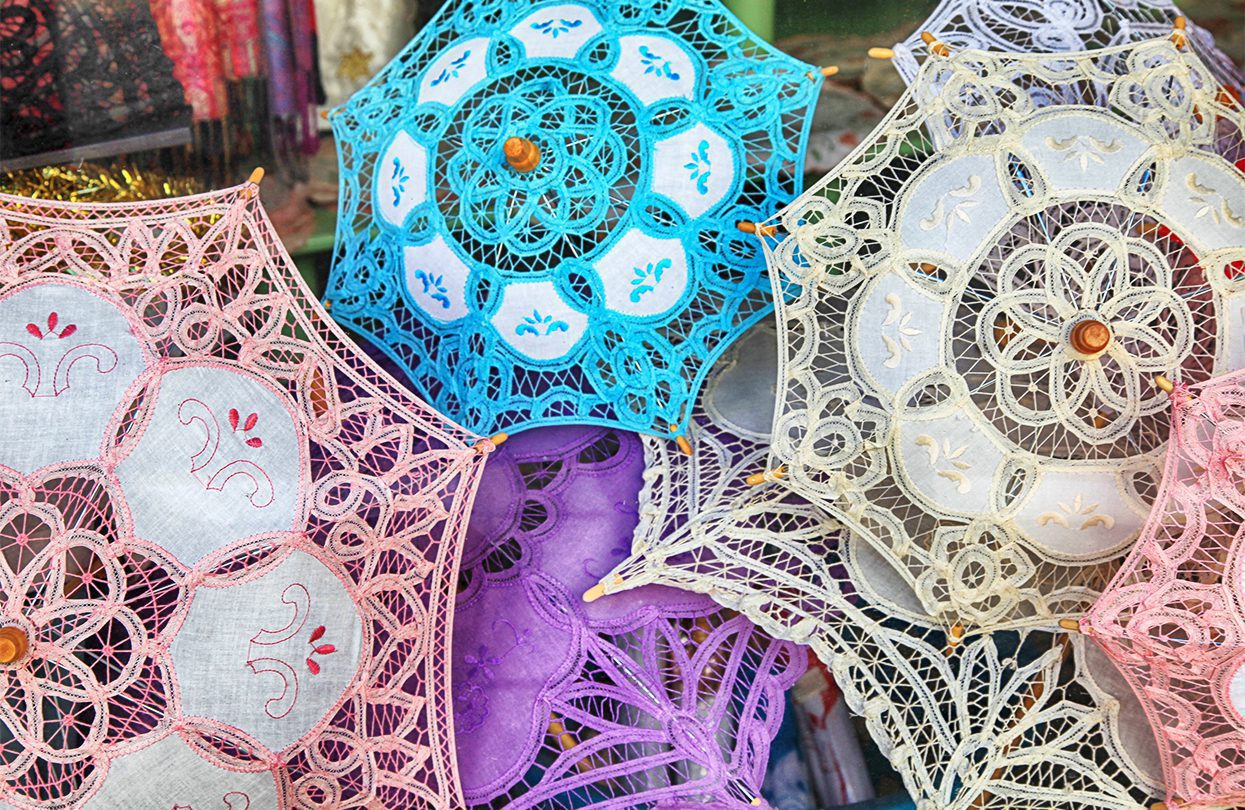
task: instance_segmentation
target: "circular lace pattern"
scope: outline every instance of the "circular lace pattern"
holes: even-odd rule
[[[562,260],[588,254],[612,236],[626,212],[626,201],[634,196],[636,178],[644,176],[642,157],[645,151],[637,124],[639,117],[624,95],[605,82],[581,73],[552,74],[538,70],[523,70],[496,80],[477,90],[457,108],[450,130],[462,132],[461,143],[442,141],[436,177],[439,188],[446,189],[442,204],[451,235],[477,262],[494,266],[499,272],[543,273]],[[540,150],[540,163],[529,173],[518,173],[498,158],[505,141],[513,136],[528,139]]]

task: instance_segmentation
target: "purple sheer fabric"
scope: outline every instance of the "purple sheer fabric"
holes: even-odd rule
[[[805,649],[770,638],[743,617],[717,607],[706,597],[659,586],[646,587],[585,604],[580,596],[627,555],[637,519],[637,500],[644,464],[641,442],[634,434],[596,427],[557,427],[532,430],[510,440],[490,457],[468,531],[455,618],[452,672],[459,766],[465,797],[473,806],[659,808],[699,805],[750,807],[759,795],[770,744],[783,716],[783,693],[805,669]]]

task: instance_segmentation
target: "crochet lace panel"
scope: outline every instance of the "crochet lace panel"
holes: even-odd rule
[[[1171,806],[1224,806],[1245,804],[1245,579],[1243,469],[1245,442],[1245,377],[1239,372],[1195,388],[1179,387],[1173,395],[1171,446],[1159,495],[1144,531],[1120,571],[1082,624],[1129,677],[1159,738]]]
[[[1113,47],[1169,34],[1176,18],[1183,13],[1168,0],[1039,0],[1035,2],[1018,3],[1013,0],[944,0],[905,41],[894,45],[894,64],[906,83],[911,83],[930,51],[920,35],[926,31],[951,48],[1029,53],[1063,53]],[[1245,86],[1245,75],[1216,45],[1209,32],[1188,21],[1187,31],[1195,49],[1221,83],[1238,88]]]
[[[463,531],[484,455],[471,448],[476,439],[403,391],[354,349],[308,294],[261,207],[254,185],[141,205],[83,205],[0,196],[0,566],[0,625],[24,633],[29,650],[13,664],[0,666],[4,738],[0,743],[0,802],[27,810],[98,806],[443,807],[459,803],[449,702],[448,629]]]
[[[917,595],[921,610],[952,628],[997,628],[1081,614],[1139,531],[1153,498],[1165,443],[1165,395],[1152,381],[1157,374],[1192,382],[1245,365],[1245,173],[1231,163],[1245,151],[1242,111],[1192,55],[1158,39],[1140,45],[1051,58],[966,51],[930,60],[895,109],[854,154],[780,215],[785,238],[767,244],[774,284],[791,296],[780,304],[781,388],[769,469],[780,471],[784,486],[842,515],[846,523]]]
[[[593,426],[541,428],[511,439],[490,458],[470,525],[455,616],[454,702],[464,794],[471,806],[501,808],[570,807],[647,808],[701,805],[747,809],[759,795],[771,741],[782,719],[785,692],[805,669],[806,652],[791,642],[776,641],[737,613],[721,609],[706,597],[655,585],[585,604],[581,595],[627,551],[636,520],[636,500],[644,460],[638,436]]]
[[[586,2],[451,2],[379,75],[331,116],[341,154],[341,203],[336,253],[327,295],[336,318],[371,338],[403,366],[430,402],[481,433],[556,423],[592,423],[670,435],[679,433],[704,373],[723,347],[772,307],[761,249],[735,223],[766,218],[801,190],[804,142],[822,76],[758,40],[714,0]],[[534,169],[522,172],[508,166],[502,147],[512,138],[527,139],[540,154]]]
[[[750,488],[742,482],[765,461],[772,395],[758,380],[775,379],[776,336],[763,326],[755,328],[716,366],[693,418],[694,456],[689,461],[663,441],[645,438],[647,467],[632,555],[601,580],[608,593],[659,583],[710,594],[722,606],[739,610],[775,636],[809,644],[832,669],[853,711],[861,716],[922,810],[978,810],[985,807],[1030,808],[1139,808],[1147,805],[1158,788],[1159,763],[1153,736],[1128,685],[1104,655],[1081,637],[1031,628],[968,636],[955,645],[938,623],[925,616],[917,592],[874,549],[825,511],[773,482]]]

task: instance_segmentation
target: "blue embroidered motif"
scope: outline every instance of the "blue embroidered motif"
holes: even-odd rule
[[[672,262],[669,258],[660,260],[657,264],[649,262],[645,268],[634,267],[635,278],[631,279],[631,284],[634,288],[629,295],[631,302],[639,303],[643,295],[654,290],[656,284],[660,282],[664,271],[672,267]]]
[[[822,79],[810,66],[774,50],[746,30],[715,0],[581,0],[562,10],[531,0],[449,0],[431,23],[386,67],[332,116],[342,162],[337,248],[326,294],[336,318],[385,350],[436,408],[478,433],[587,422],[667,435],[684,431],[701,379],[725,346],[773,309],[763,254],[755,237],[737,231],[738,220],[765,221],[802,190],[805,139]],[[378,165],[401,133],[426,155],[425,182],[415,182],[412,162]],[[538,145],[541,156],[532,170],[519,173],[504,159],[503,144],[516,136]],[[369,204],[397,200],[409,214],[397,225]],[[513,44],[557,41],[557,56]],[[440,239],[457,266],[439,266],[446,254],[424,249]],[[712,133],[687,136],[689,122]],[[679,117],[663,114],[677,101]]]
[[[423,283],[423,294],[429,295],[431,299],[440,303],[444,309],[450,309],[451,303],[447,294],[448,290],[443,283],[443,276],[430,274],[421,269],[417,269],[414,273],[414,277]]]
[[[680,75],[672,70],[670,61],[654,53],[646,46],[640,46],[639,51],[642,61],[646,66],[644,74],[654,74],[675,81],[680,80]]]
[[[708,191],[707,183],[711,173],[711,162],[708,154],[709,144],[707,140],[700,140],[697,151],[692,153],[690,162],[683,167],[692,171],[689,179],[696,180],[696,190],[702,195],[706,195]]]
[[[572,29],[580,27],[583,24],[581,20],[553,19],[530,24],[532,28],[556,39],[560,34],[569,32]]]
[[[429,85],[435,87],[450,79],[459,77],[459,69],[464,65],[471,54],[471,50],[465,50],[460,56],[452,60],[449,67],[442,70],[439,74]]]
[[[401,196],[405,191],[409,177],[402,166],[398,158],[394,158],[393,163],[392,184],[391,188],[394,196],[393,207],[399,207],[401,200]]]
[[[569,328],[566,322],[559,320],[553,320],[552,316],[548,315],[542,317],[538,311],[534,309],[531,316],[526,316],[523,322],[516,327],[515,334],[519,336],[527,334],[539,336],[542,334],[537,327],[545,327],[544,336],[548,336],[556,332],[566,332]]]

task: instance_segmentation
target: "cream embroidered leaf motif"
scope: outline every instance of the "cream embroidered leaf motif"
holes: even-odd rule
[[[941,446],[936,438],[926,434],[921,434],[915,440],[915,444],[926,449],[930,465],[938,475],[956,484],[956,489],[959,494],[966,494],[972,490],[972,482],[964,473],[971,468],[972,464],[962,458],[967,450],[967,445],[953,447],[950,439],[944,439]],[[940,469],[940,459],[945,463],[946,469]]]
[[[1085,503],[1083,497],[1078,494],[1070,505],[1062,502],[1058,503],[1058,511],[1050,511],[1040,514],[1037,519],[1038,525],[1044,527],[1052,523],[1070,529],[1076,522],[1080,520],[1079,530],[1083,531],[1097,526],[1101,526],[1108,530],[1112,529],[1116,523],[1114,517],[1108,514],[1098,512],[1100,504],[1096,503]]]
[[[913,350],[910,338],[923,334],[920,330],[910,325],[914,313],[906,310],[899,295],[893,292],[886,295],[884,299],[889,309],[882,325],[884,329],[880,336],[884,346],[890,355],[882,364],[888,368],[896,368],[900,363],[904,352]],[[886,333],[885,327],[893,327],[893,336]]]
[[[929,231],[945,226],[948,232],[956,221],[972,223],[968,212],[980,204],[979,201],[971,199],[980,190],[982,183],[980,176],[972,174],[965,185],[951,190],[947,196],[939,199],[928,218],[921,219],[919,223],[922,230]],[[948,210],[948,199],[953,200]]]
[[[1100,165],[1104,164],[1103,156],[1115,153],[1121,149],[1122,145],[1118,139],[1106,141],[1087,135],[1075,135],[1065,139],[1060,139],[1050,136],[1045,139],[1046,147],[1058,152],[1065,152],[1064,161],[1078,162],[1082,173],[1088,171],[1091,162]]]
[[[1224,194],[1211,187],[1205,186],[1200,182],[1196,173],[1191,173],[1187,179],[1187,186],[1192,193],[1191,200],[1196,204],[1201,206],[1195,214],[1195,218],[1209,217],[1212,223],[1217,224],[1228,223],[1235,227],[1245,226],[1245,218],[1241,213],[1234,211]]]

